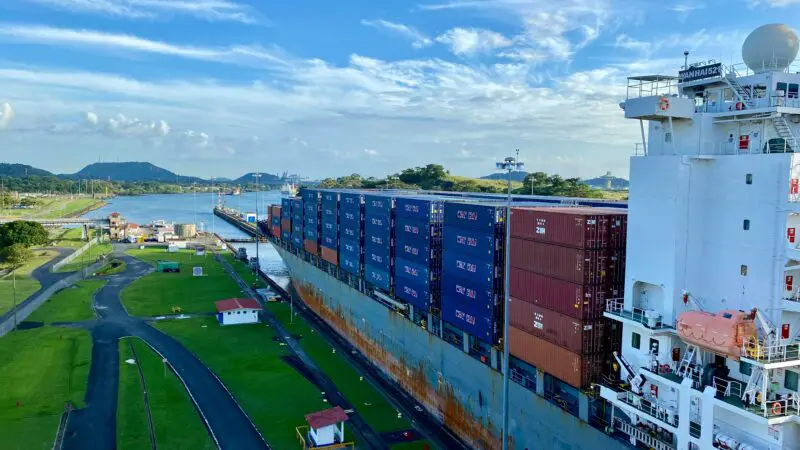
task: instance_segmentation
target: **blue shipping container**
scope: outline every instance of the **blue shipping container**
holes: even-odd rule
[[[395,241],[395,250],[397,258],[405,258],[409,260],[424,264],[430,264],[431,256],[431,250],[429,241],[410,239],[408,237],[398,235]]]
[[[335,206],[338,202],[339,197],[337,192],[327,191],[323,191],[322,194],[322,204],[325,205],[331,205],[335,207]]]
[[[339,263],[341,268],[350,273],[355,275],[360,276],[361,263],[359,257],[349,254],[343,253],[339,253]]]
[[[442,298],[448,297],[463,302],[469,302],[481,305],[496,305],[497,296],[494,285],[488,286],[482,284],[463,277],[456,276],[451,273],[446,272],[442,274],[441,289],[441,294]]]
[[[338,248],[338,239],[335,237],[328,236],[322,235],[321,244],[321,245],[330,249],[337,250]]]
[[[298,214],[302,214],[303,208],[303,200],[299,198],[295,198],[291,199],[291,210],[293,214],[298,213]]]
[[[395,237],[398,241],[402,238],[406,241],[414,241],[418,242],[422,241],[427,242],[430,240],[431,227],[428,223],[421,221],[398,217],[395,224]]]
[[[304,222],[307,227],[319,228],[319,222],[316,216],[311,216],[307,215],[305,216],[305,220]]]
[[[328,218],[334,221],[336,221],[337,215],[338,217],[338,212],[336,207],[329,207],[323,206],[322,211],[322,217],[324,218]]]
[[[441,304],[442,319],[448,323],[488,343],[494,343],[495,339],[495,333],[493,308],[475,305],[459,301],[451,297],[442,297]]]
[[[360,223],[362,218],[361,210],[348,210],[342,209],[340,216],[340,220],[343,222],[348,221],[356,223]]]
[[[360,230],[346,227],[348,226],[342,224],[341,234],[342,238],[351,239],[361,241],[361,235]]]
[[[318,199],[320,198],[320,194],[318,190],[313,189],[303,188],[301,191],[300,196],[303,200],[307,202],[311,202],[315,204],[318,203]]]
[[[345,210],[356,210],[360,212],[363,201],[363,194],[359,193],[355,193],[351,192],[349,193],[341,192],[340,195],[340,209]]]
[[[365,195],[364,198],[365,206],[364,210],[366,215],[373,215],[371,216],[379,215],[389,218],[391,215],[394,197],[374,195]]]
[[[302,236],[298,236],[293,234],[292,237],[292,243],[295,247],[300,248],[302,248],[303,244],[303,240]]]
[[[319,211],[319,206],[316,204],[305,202],[304,205],[305,214],[307,215],[311,214],[313,215],[317,215]]]
[[[291,235],[289,231],[282,231],[281,234],[281,240],[287,242],[289,242],[291,239]]]
[[[446,202],[444,206],[444,224],[457,227],[473,229],[489,233],[495,232],[496,224],[502,222],[504,214],[505,207],[476,204]]]
[[[280,222],[281,218],[276,216],[277,217],[271,217],[270,221],[272,226],[280,226]]]
[[[381,247],[376,247],[367,242],[364,248],[365,258],[364,256],[365,262],[388,272],[390,270],[391,264],[390,252],[386,249]]]
[[[396,216],[409,218],[414,220],[418,220],[430,223],[440,222],[442,218],[442,208],[443,202],[436,200],[401,197],[396,198]]]
[[[484,233],[476,230],[456,227],[445,225],[443,228],[443,249],[449,250],[481,258],[486,261],[495,261],[496,242],[496,236],[492,233]]]
[[[388,270],[384,270],[369,263],[365,263],[364,268],[364,277],[367,282],[386,291],[389,291],[391,286],[391,278]]]
[[[420,308],[426,311],[430,308],[430,293],[427,287],[419,285],[412,279],[401,276],[395,276],[395,295],[399,298],[411,304],[416,308]]]
[[[321,226],[322,234],[325,235],[333,237],[337,237],[338,235],[338,231],[336,223],[327,222],[323,220],[322,227]]]
[[[380,216],[371,216],[367,215],[365,219],[365,223],[364,227],[366,235],[377,235],[384,236],[388,239],[391,235],[390,220],[388,217]]]
[[[443,272],[471,280],[483,286],[493,286],[495,278],[495,268],[494,264],[473,256],[466,255],[449,250],[444,250],[442,258],[443,262]]]
[[[411,262],[401,258],[395,258],[394,274],[396,278],[403,277],[407,278],[412,281],[415,285],[420,286],[426,289],[430,286],[430,272],[429,268],[419,264]]]
[[[391,248],[391,244],[388,238],[384,236],[372,235],[366,233],[363,241],[365,247],[370,247],[377,251],[379,250],[384,253],[389,254]],[[354,238],[349,236],[345,236],[348,238]]]
[[[291,218],[291,200],[288,198],[283,198],[281,201],[282,208],[281,211],[281,218],[287,218],[285,219]]]
[[[361,253],[361,249],[360,245],[358,241],[342,238],[339,244],[339,250],[340,254],[344,253],[349,255],[358,257]]]
[[[305,239],[316,241],[319,239],[319,235],[318,231],[314,228],[305,227],[304,229],[304,233]]]
[[[293,222],[292,227],[292,233],[293,235],[297,234],[302,236],[303,227],[302,222]]]

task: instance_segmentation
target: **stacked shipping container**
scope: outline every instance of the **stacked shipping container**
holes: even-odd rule
[[[280,238],[281,230],[282,210],[281,206],[275,205],[269,205],[269,219],[270,235]]]
[[[319,205],[320,193],[316,190],[304,188],[300,193],[303,204],[303,210],[304,214],[303,219],[303,248],[308,252],[314,255],[319,255],[319,249],[320,209]]]
[[[444,223],[443,230],[441,314],[443,320],[489,344],[495,344],[497,336],[499,311],[497,299],[502,292],[502,247],[504,209],[498,206],[482,204],[452,203],[448,202],[444,204]]]
[[[339,207],[340,236],[339,247],[339,264],[341,268],[350,273],[357,276],[362,276],[363,256],[363,194],[355,192],[340,192]]]
[[[321,251],[321,255],[323,259],[334,265],[338,264],[339,232],[339,194],[331,191],[326,191],[322,193],[322,204],[321,243],[322,247]]]
[[[394,278],[395,296],[426,312],[432,307],[439,309],[440,282],[441,278],[441,246],[443,207],[442,201],[420,198],[398,197],[396,201]]]
[[[588,208],[512,208],[510,260],[510,309],[509,346],[511,354],[577,388],[584,388],[597,379],[611,361],[613,351],[619,349],[621,328],[617,324],[602,317],[606,298],[621,296],[624,282],[625,237],[627,217],[623,212]]]
[[[373,285],[387,292],[391,292],[392,284],[392,223],[394,212],[394,198],[390,196],[376,195],[365,195],[364,219],[364,247],[365,251],[364,272],[366,281]]]
[[[303,209],[303,201],[301,197],[291,198],[291,243],[297,248],[303,248],[303,240],[304,236],[303,231],[304,225],[303,218],[304,214]]]

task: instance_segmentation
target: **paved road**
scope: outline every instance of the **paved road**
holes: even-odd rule
[[[45,247],[35,251],[45,250],[54,251],[60,254],[55,258],[32,271],[31,276],[40,283],[41,288],[24,301],[19,303],[16,307],[11,309],[0,315],[0,321],[11,315],[16,310],[20,309],[34,298],[41,292],[61,280],[73,274],[71,273],[55,273],[51,272],[52,266],[65,258],[75,251],[71,249],[57,247]]]
[[[94,348],[86,399],[87,407],[72,414],[67,426],[63,449],[94,449],[103,450],[116,448],[116,415],[119,372],[118,338],[125,336],[136,336],[147,342],[166,358],[177,374],[183,379],[218,443],[222,449],[260,449],[269,448],[253,425],[221,383],[203,363],[175,340],[148,325],[145,321],[128,316],[120,301],[120,293],[124,287],[152,270],[149,265],[126,255],[114,255],[126,262],[126,269],[121,273],[111,277],[109,282],[95,296],[95,308],[101,320],[91,326]]]

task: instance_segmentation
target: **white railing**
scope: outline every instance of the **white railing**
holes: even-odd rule
[[[650,433],[656,430],[643,430],[624,421],[618,418],[615,418],[614,426],[622,432],[635,440],[644,444],[649,448],[660,450],[673,450],[676,448],[672,444],[665,442],[651,435]]]
[[[762,65],[762,71],[772,70],[773,71],[778,69],[778,67],[784,66],[784,68],[779,71],[787,73],[793,73],[800,72],[800,63],[793,63],[793,60],[776,58],[774,58],[770,61],[764,61]],[[743,62],[727,65],[723,65],[723,73],[726,74],[731,73],[738,77],[753,75],[756,73]]]
[[[800,343],[795,342],[789,343],[766,344],[761,340],[746,340],[741,346],[742,354],[751,359],[764,363],[775,363],[779,362],[796,361],[800,366]]]
[[[648,328],[656,330],[665,329],[671,329],[675,327],[663,322],[663,318],[659,317],[648,317],[646,310],[639,308],[633,308],[631,311],[624,308],[624,298],[606,299],[606,312],[637,322]]]
[[[647,399],[628,390],[623,390],[616,395],[619,400],[648,415],[653,418],[660,420],[675,427],[678,426],[679,420],[676,408],[669,406],[664,402],[660,402],[656,399]]]
[[[714,389],[718,392],[722,391],[724,397],[732,397],[740,399],[743,397],[744,393],[743,384],[737,381],[725,379],[718,377],[713,377],[713,385]]]

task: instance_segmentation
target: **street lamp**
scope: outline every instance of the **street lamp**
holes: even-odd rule
[[[505,241],[504,296],[503,349],[503,359],[502,363],[503,371],[502,434],[502,450],[508,450],[508,409],[509,381],[509,345],[508,341],[509,319],[509,278],[510,256],[510,232],[512,172],[521,170],[525,165],[519,161],[519,148],[516,151],[516,157],[507,157],[501,162],[496,162],[496,168],[507,172],[507,187],[508,191],[507,204],[505,223]]]
[[[259,179],[262,174],[258,173],[254,173],[253,176],[256,181],[256,212],[255,210],[256,218],[256,222],[255,226],[256,230],[256,266],[254,267],[254,271],[257,275],[260,265],[260,258],[259,254],[260,240],[260,230],[258,222],[259,218],[259,211],[258,207],[259,201]]]

